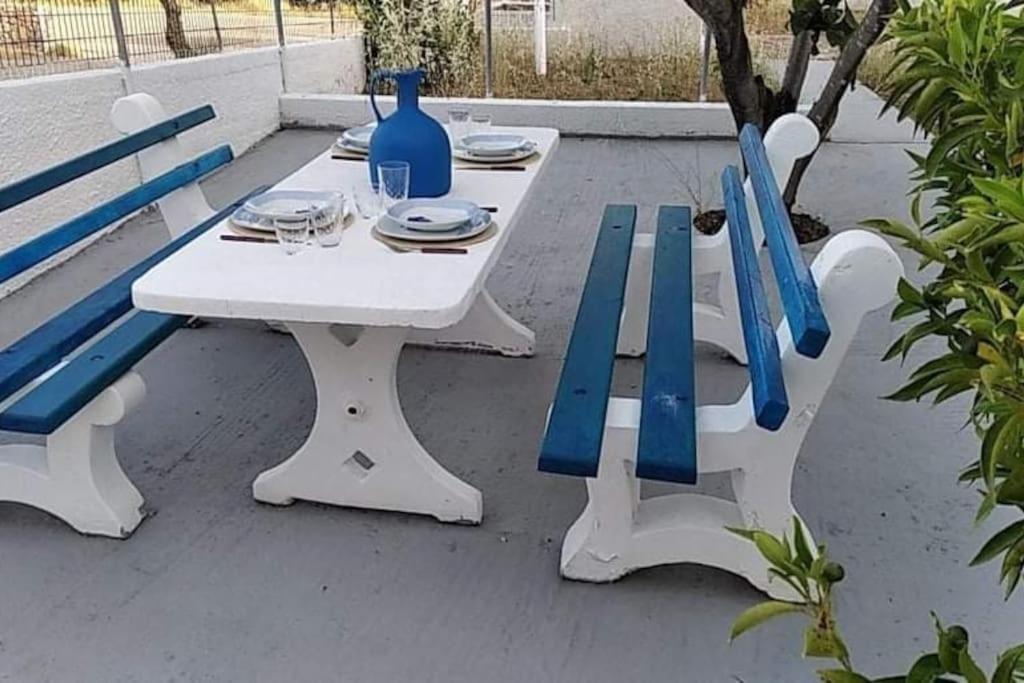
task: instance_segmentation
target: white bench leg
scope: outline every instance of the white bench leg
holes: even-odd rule
[[[0,446],[0,500],[22,503],[47,511],[83,533],[122,538],[127,537],[142,521],[143,498],[121,469],[114,449],[114,428],[145,396],[145,386],[139,374],[129,372],[101,393],[61,427],[47,437],[45,446],[20,444]]]
[[[496,303],[491,295],[484,288],[478,295],[465,317],[458,323],[450,327],[438,330],[414,329],[409,334],[408,343],[419,345],[468,350],[493,352],[512,357],[533,356],[535,344],[535,333],[515,320]]]
[[[304,445],[285,462],[259,475],[252,486],[256,500],[284,506],[300,499],[338,505],[426,514],[445,522],[480,523],[482,516],[481,492],[449,473],[426,452],[409,428],[401,409],[396,382],[398,357],[409,330],[402,328],[363,328],[324,324],[286,323],[309,362],[316,389],[317,401],[315,423]]]
[[[791,412],[781,429],[773,433],[756,426],[750,387],[735,405],[699,407],[697,414],[698,472],[731,472],[736,503],[699,494],[681,493],[641,500],[635,472],[635,457],[640,419],[640,401],[613,397],[609,404],[602,455],[597,479],[587,479],[588,504],[563,541],[561,572],[567,578],[598,582],[612,581],[636,569],[663,564],[689,562],[722,568],[743,577],[759,589],[778,599],[794,599],[790,587],[779,581],[769,581],[766,564],[752,544],[729,532],[724,527],[761,528],[776,534],[791,533],[793,516],[798,516],[790,498],[794,467],[807,430],[854,337],[864,315],[890,301],[903,268],[897,256],[880,237],[861,231],[849,231],[832,238],[811,266],[831,331],[831,339],[819,359],[808,359],[796,353],[787,324],[781,324],[777,331]]]

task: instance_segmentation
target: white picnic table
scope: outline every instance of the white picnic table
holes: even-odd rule
[[[294,336],[309,364],[316,388],[317,402],[315,422],[305,443],[281,464],[259,475],[252,486],[256,500],[285,505],[299,499],[350,506],[428,514],[442,521],[478,523],[482,517],[481,492],[449,473],[426,452],[408,426],[399,403],[396,380],[399,353],[406,342],[493,351],[512,356],[532,355],[535,335],[501,310],[483,286],[517,223],[522,205],[558,146],[558,131],[544,128],[500,128],[502,132],[519,133],[537,142],[540,156],[525,163],[525,171],[459,170],[457,161],[450,197],[471,200],[482,206],[496,207],[494,237],[468,247],[468,254],[397,253],[371,235],[372,221],[358,217],[346,228],[339,248],[310,247],[294,256],[273,245],[220,240],[231,229],[226,223],[212,229],[135,281],[132,292],[137,309],[206,317],[281,321]],[[366,162],[333,159],[328,150],[276,185],[278,189],[347,191],[368,182]]]

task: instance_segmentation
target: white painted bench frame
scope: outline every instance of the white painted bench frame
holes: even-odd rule
[[[791,530],[791,519],[798,515],[791,501],[793,471],[803,439],[866,313],[888,304],[904,271],[898,256],[880,236],[854,229],[831,238],[810,266],[832,335],[821,356],[813,360],[797,353],[784,317],[776,331],[790,406],[789,415],[779,431],[771,432],[756,425],[750,385],[735,404],[698,406],[696,414],[698,473],[730,472],[736,502],[696,493],[677,493],[641,499],[640,482],[635,474],[641,407],[639,398],[610,398],[598,475],[587,479],[588,505],[564,537],[561,556],[561,574],[567,578],[595,582],[611,582],[636,569],[671,563],[695,563],[721,568],[741,576],[762,591],[784,600],[795,597],[783,582],[770,582],[767,565],[753,544],[727,531],[726,527],[759,528],[778,534]],[[721,347],[739,361],[746,361],[727,231],[727,225],[713,237],[694,238],[694,273],[718,273],[720,306],[694,305],[695,338]],[[641,235],[635,241],[619,350],[630,356],[643,352],[650,283],[653,236]],[[796,159],[809,153],[817,143],[817,129],[801,115],[780,118],[764,140],[777,178],[787,178]],[[763,236],[758,211],[747,189],[754,244],[760,246]]]
[[[0,446],[0,500],[22,503],[51,513],[82,533],[122,538],[129,536],[144,518],[144,498],[124,473],[117,459],[114,440],[114,428],[143,400],[146,390],[142,377],[132,369],[105,389],[53,433],[46,436],[45,445],[15,444]],[[215,215],[198,184],[193,182],[165,196],[158,204],[173,239]],[[112,122],[121,133],[130,134],[170,118],[157,100],[148,94],[141,93],[119,99],[112,108]],[[137,155],[144,183],[179,165],[187,159],[180,141],[173,137],[140,151]],[[14,403],[68,363],[73,355],[1,403],[0,410]],[[79,348],[85,349],[122,322],[122,317]]]

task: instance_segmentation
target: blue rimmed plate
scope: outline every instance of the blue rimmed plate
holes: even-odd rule
[[[407,229],[425,232],[443,232],[453,230],[468,222],[481,212],[480,207],[473,202],[455,199],[412,199],[398,202],[388,209],[388,216]]]
[[[407,227],[398,222],[386,213],[379,219],[374,229],[382,235],[401,240],[420,242],[440,242],[461,240],[470,238],[480,234],[487,230],[492,224],[491,215],[487,212],[481,211],[469,221],[465,222],[453,229],[442,232],[413,229]]]

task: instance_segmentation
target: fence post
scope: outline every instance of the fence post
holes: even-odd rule
[[[330,16],[331,36],[335,37],[336,33],[335,26],[335,0],[330,0],[328,4],[329,6]]]
[[[534,0],[535,68],[537,75],[543,76],[547,74],[547,43],[546,0]]]
[[[130,67],[130,62],[120,5],[119,0],[109,0],[113,27],[119,57],[124,67],[126,68]]]
[[[706,23],[702,22],[700,39],[701,43],[701,56],[698,99],[701,103],[707,101],[709,94],[709,76],[711,49],[711,37],[710,30]]]
[[[285,43],[285,38],[282,8],[282,0],[272,0],[273,4],[277,33],[279,47],[284,47]]]
[[[216,0],[210,0],[210,5],[213,23],[219,52],[223,52],[223,42],[221,29],[219,23],[215,5],[216,5]]]
[[[485,72],[484,76],[485,86],[485,96],[489,98],[493,96],[493,54],[492,31],[492,5],[491,0],[484,0],[484,35],[485,47],[484,64]]]

